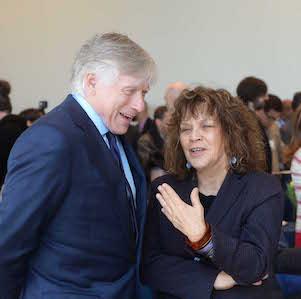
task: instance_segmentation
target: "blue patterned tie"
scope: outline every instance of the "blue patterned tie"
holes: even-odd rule
[[[138,229],[135,211],[135,203],[132,191],[127,179],[126,178],[122,164],[122,162],[119,149],[117,143],[117,137],[109,131],[106,134],[110,147],[113,157],[116,161],[122,172],[124,176],[125,181],[127,198],[129,202],[130,206],[131,220],[135,236],[135,239],[137,243],[138,233]]]

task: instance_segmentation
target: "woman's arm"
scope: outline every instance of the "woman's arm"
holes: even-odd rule
[[[211,225],[212,235],[212,241],[214,249],[213,260],[217,267],[230,275],[239,284],[249,285],[260,281],[269,271],[272,263],[272,259],[277,247],[280,232],[283,209],[283,197],[282,193],[273,190],[280,190],[278,184],[271,183],[267,182],[267,188],[273,192],[268,191],[270,195],[264,195],[263,199],[259,192],[253,194],[260,198],[247,198],[254,201],[254,205],[249,214],[241,229],[241,234],[239,238],[234,238],[227,233],[223,231],[221,227],[217,228]],[[201,215],[202,206],[198,204],[193,191],[191,195],[192,206],[189,205],[182,201],[170,186],[163,185],[159,188],[160,194],[156,196],[160,202],[164,213],[174,226],[190,239],[193,243],[195,234],[202,238],[202,230],[204,219]]]
[[[271,270],[274,255],[276,251],[280,233],[283,210],[283,196],[280,192],[267,198],[258,206],[251,211],[244,224],[241,230],[241,234],[239,238],[233,238],[219,228],[212,227],[212,237],[214,248],[213,262],[219,267],[232,276],[235,281],[239,284],[244,284],[248,285],[260,280]]]
[[[144,236],[143,257],[142,266],[142,278],[145,283],[155,290],[175,296],[184,299],[189,299],[210,298],[213,288],[215,280],[218,274],[219,270],[211,266],[200,263],[194,260],[193,257],[190,259],[186,259],[182,257],[170,255],[161,247],[160,232],[160,218],[161,208],[155,196],[156,190],[152,195],[149,205],[147,219]]]

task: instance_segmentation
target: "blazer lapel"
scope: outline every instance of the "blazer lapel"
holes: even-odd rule
[[[236,201],[238,197],[243,190],[244,185],[245,187],[246,181],[243,175],[228,173],[211,207],[210,208],[206,218],[209,223],[213,225],[217,225],[227,213]]]

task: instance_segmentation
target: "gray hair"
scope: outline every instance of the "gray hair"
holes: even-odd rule
[[[78,93],[83,95],[83,81],[85,74],[90,73],[101,74],[104,79],[109,83],[118,77],[119,74],[130,75],[147,80],[151,84],[156,80],[156,66],[154,61],[150,55],[141,47],[125,35],[117,33],[106,33],[102,35],[96,35],[89,40],[83,45],[75,58],[72,68],[71,83],[71,88],[73,93]]]

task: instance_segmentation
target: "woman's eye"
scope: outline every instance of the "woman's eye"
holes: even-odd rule
[[[206,128],[212,128],[215,126],[212,124],[204,124],[203,127]]]
[[[180,132],[186,132],[190,130],[189,128],[180,128]]]

